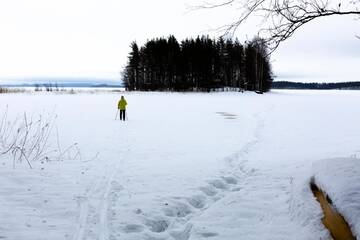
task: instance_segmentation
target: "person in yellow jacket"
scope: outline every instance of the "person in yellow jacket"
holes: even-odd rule
[[[125,96],[121,96],[121,98],[118,103],[118,108],[120,111],[120,120],[121,120],[125,121],[126,111],[127,102],[126,101],[124,97]]]

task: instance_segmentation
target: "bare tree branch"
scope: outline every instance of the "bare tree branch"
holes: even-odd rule
[[[236,1],[237,0],[228,0],[228,1],[217,4],[208,2],[204,2],[203,4],[196,6],[194,6],[190,7],[190,10],[208,9],[211,9],[225,6],[230,5]]]
[[[278,47],[280,43],[291,37],[294,33],[297,30],[305,24],[318,18],[339,15],[356,15],[360,20],[360,0],[353,0],[334,2],[334,0],[228,0],[217,4],[205,3],[202,6],[198,6],[197,9],[205,9],[225,7],[236,3],[242,6],[240,10],[238,19],[222,27],[224,34],[222,35],[234,35],[238,27],[253,16],[261,16],[264,27],[260,28],[257,34],[264,39],[270,50],[272,52]]]

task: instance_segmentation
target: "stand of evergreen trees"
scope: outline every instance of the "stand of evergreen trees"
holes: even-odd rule
[[[222,88],[245,90],[264,92],[270,89],[272,81],[272,76],[271,67],[265,44],[259,39],[254,40],[244,46],[237,41],[221,39],[213,40],[205,36],[194,39],[187,39],[179,43],[173,35],[166,38],[159,38],[148,41],[143,46],[139,48],[135,41],[131,45],[131,50],[128,63],[123,72],[123,80],[128,91],[136,90],[145,91],[149,90],[172,91],[210,91]]]

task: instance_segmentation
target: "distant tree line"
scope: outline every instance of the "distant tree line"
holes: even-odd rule
[[[328,83],[308,83],[298,82],[280,81],[276,81],[272,83],[272,88],[277,89],[328,89],[326,90],[335,89],[360,89],[360,82],[348,82]]]
[[[45,91],[49,92],[56,91],[60,91],[60,90],[57,83],[53,84],[49,82],[50,83],[40,84],[34,84],[35,88],[34,90],[37,91],[43,91],[43,87]]]
[[[218,89],[234,89],[264,92],[268,91],[271,87],[272,77],[271,67],[265,43],[260,39],[256,39],[244,45],[240,44],[237,40],[233,40],[220,38],[217,41],[205,36],[183,40],[180,44],[174,36],[170,36],[167,38],[158,38],[147,41],[140,49],[136,42],[131,43],[131,51],[129,55],[128,62],[123,71],[123,79],[126,89],[131,91],[136,90],[145,91],[149,90],[172,91],[212,91]]]

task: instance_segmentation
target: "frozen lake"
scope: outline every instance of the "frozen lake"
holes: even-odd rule
[[[262,95],[249,92],[241,93],[120,93],[84,93],[72,94],[38,93],[0,94],[0,116],[8,110],[8,119],[12,121],[23,116],[24,112],[35,120],[40,116],[56,116],[52,133],[49,139],[49,149],[65,149],[69,146],[73,146],[71,154],[64,154],[60,160],[32,161],[33,170],[24,162],[16,164],[14,170],[12,154],[0,155],[0,239],[111,239],[174,239],[178,240],[195,239],[326,239],[330,236],[321,223],[321,209],[310,191],[309,182],[314,173],[313,164],[323,159],[356,157],[360,155],[360,131],[358,131],[360,119],[360,91],[300,91],[278,90]],[[122,94],[128,102],[128,122],[115,121],[117,102]],[[360,228],[358,223],[353,230],[359,235]],[[360,214],[351,219],[360,223]]]

